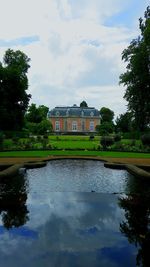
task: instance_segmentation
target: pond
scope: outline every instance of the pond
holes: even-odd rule
[[[48,163],[46,167],[39,169],[32,169],[25,172],[21,171],[20,175],[4,181],[0,183],[0,209],[1,213],[0,234],[0,266],[7,267],[22,267],[26,266],[39,267],[85,267],[105,267],[149,266],[150,228],[150,194],[148,184],[133,177],[123,170],[113,170],[104,168],[103,163],[98,161],[86,160],[55,160]]]

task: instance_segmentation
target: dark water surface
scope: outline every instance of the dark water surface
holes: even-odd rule
[[[61,160],[49,162],[45,168],[28,170],[25,174],[21,174],[17,177],[5,180],[0,183],[0,210],[1,214],[0,233],[0,266],[5,267],[49,267],[53,266],[64,267],[120,267],[149,266],[150,236],[150,201],[149,184],[134,178],[125,171],[107,169],[103,167],[103,163],[98,161],[72,160]]]

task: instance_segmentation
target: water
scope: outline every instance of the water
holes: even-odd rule
[[[50,192],[90,192],[92,191],[104,193],[114,193],[127,192],[132,190],[128,184],[132,184],[133,177],[124,170],[114,170],[105,168],[103,163],[99,161],[85,160],[57,160],[48,163],[46,167],[41,169],[32,169],[27,171],[27,175],[30,182],[30,187],[32,192],[37,191],[44,195]],[[42,181],[44,177],[44,182]]]
[[[104,266],[116,267],[149,266],[150,228],[150,197],[148,184],[140,181],[131,176],[125,171],[107,169],[103,167],[103,163],[96,161],[74,160],[51,161],[45,168],[29,170],[23,175],[6,180],[0,183],[0,211],[1,215],[0,232],[0,266],[7,267],[22,267],[26,266],[39,267],[92,267]]]

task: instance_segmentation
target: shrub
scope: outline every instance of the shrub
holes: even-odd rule
[[[3,142],[3,148],[6,149],[11,150],[13,146],[13,142],[12,139],[5,139]]]
[[[0,149],[3,149],[3,147],[4,135],[1,131],[0,133]]]
[[[100,141],[103,148],[104,149],[108,149],[106,148],[114,144],[114,138],[109,136],[102,136],[101,139],[101,141]]]
[[[140,132],[136,131],[131,131],[129,132],[123,133],[123,139],[139,139],[140,137]]]
[[[150,134],[145,134],[141,136],[141,140],[143,145],[145,146],[149,146],[150,144]]]
[[[12,138],[12,140],[15,146],[16,144],[17,146],[19,139],[19,137],[18,137],[14,135]]]
[[[92,133],[89,137],[90,142],[91,141],[94,140],[94,135]]]
[[[120,134],[116,134],[114,137],[114,141],[117,142],[121,141],[121,135]]]

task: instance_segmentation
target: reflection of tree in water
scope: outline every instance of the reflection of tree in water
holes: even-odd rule
[[[27,185],[28,187],[25,177],[21,174],[18,175],[18,176],[5,179],[4,180],[0,182],[0,213],[2,217],[2,221],[5,227],[8,229],[14,226],[14,227],[18,227],[25,224],[28,220],[28,212],[26,204],[27,196]]]
[[[134,194],[129,196],[127,196],[119,199],[119,204],[125,211],[125,213],[126,221],[122,222],[120,225],[121,232],[126,235],[130,243],[134,243],[138,248],[137,261],[137,266],[148,267],[150,262],[150,194]]]

